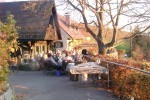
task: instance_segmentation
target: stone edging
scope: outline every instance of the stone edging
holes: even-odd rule
[[[14,94],[12,88],[9,86],[7,90],[4,94],[0,96],[0,100],[14,100]]]

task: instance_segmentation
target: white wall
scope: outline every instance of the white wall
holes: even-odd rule
[[[62,29],[60,29],[62,38],[63,46],[62,48],[56,48],[56,50],[61,50],[59,51],[68,50],[68,38],[72,38]]]

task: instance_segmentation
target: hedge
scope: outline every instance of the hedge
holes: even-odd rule
[[[150,100],[150,95],[149,97],[150,91],[150,75],[141,72],[126,68],[122,66],[120,66],[113,64],[109,64],[109,70],[110,84],[110,88],[109,88],[112,92],[115,95],[119,97],[121,98],[119,99],[126,100],[128,98],[134,97],[135,99],[136,100]],[[130,59],[116,59],[108,56],[102,55],[94,55],[96,56],[84,57],[87,61],[95,61],[95,60],[100,58],[100,59],[109,61],[116,62],[120,64],[122,64],[145,70],[150,71],[150,62],[137,61]],[[102,60],[101,65],[106,67],[107,63],[103,61]],[[108,79],[106,78],[105,78],[106,80]]]

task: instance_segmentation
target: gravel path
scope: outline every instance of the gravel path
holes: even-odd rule
[[[28,72],[20,71],[19,73],[15,72],[10,75],[9,78],[9,83],[13,88],[15,92],[16,96],[22,98],[19,100],[118,100],[112,96],[112,94],[104,90],[93,88],[87,88],[89,87],[83,88],[75,88],[72,81],[70,81],[68,76],[47,76],[45,75],[41,72]]]

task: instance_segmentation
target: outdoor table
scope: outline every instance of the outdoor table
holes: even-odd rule
[[[68,71],[72,74],[95,74],[102,73],[106,73],[107,69],[106,68],[96,64],[95,62],[86,62],[88,63],[84,63],[77,65],[72,64],[74,63],[69,63],[66,69]]]
[[[69,70],[71,66],[75,66],[75,63],[68,63],[67,68],[66,66],[66,71],[70,71]]]
[[[106,68],[96,64],[95,62],[86,62],[88,63],[83,63],[78,65],[68,64],[67,68],[65,69],[68,71],[72,74],[77,75],[77,74],[81,77],[81,81],[87,81],[88,79],[88,74],[95,74],[106,73],[107,71],[107,69]]]

